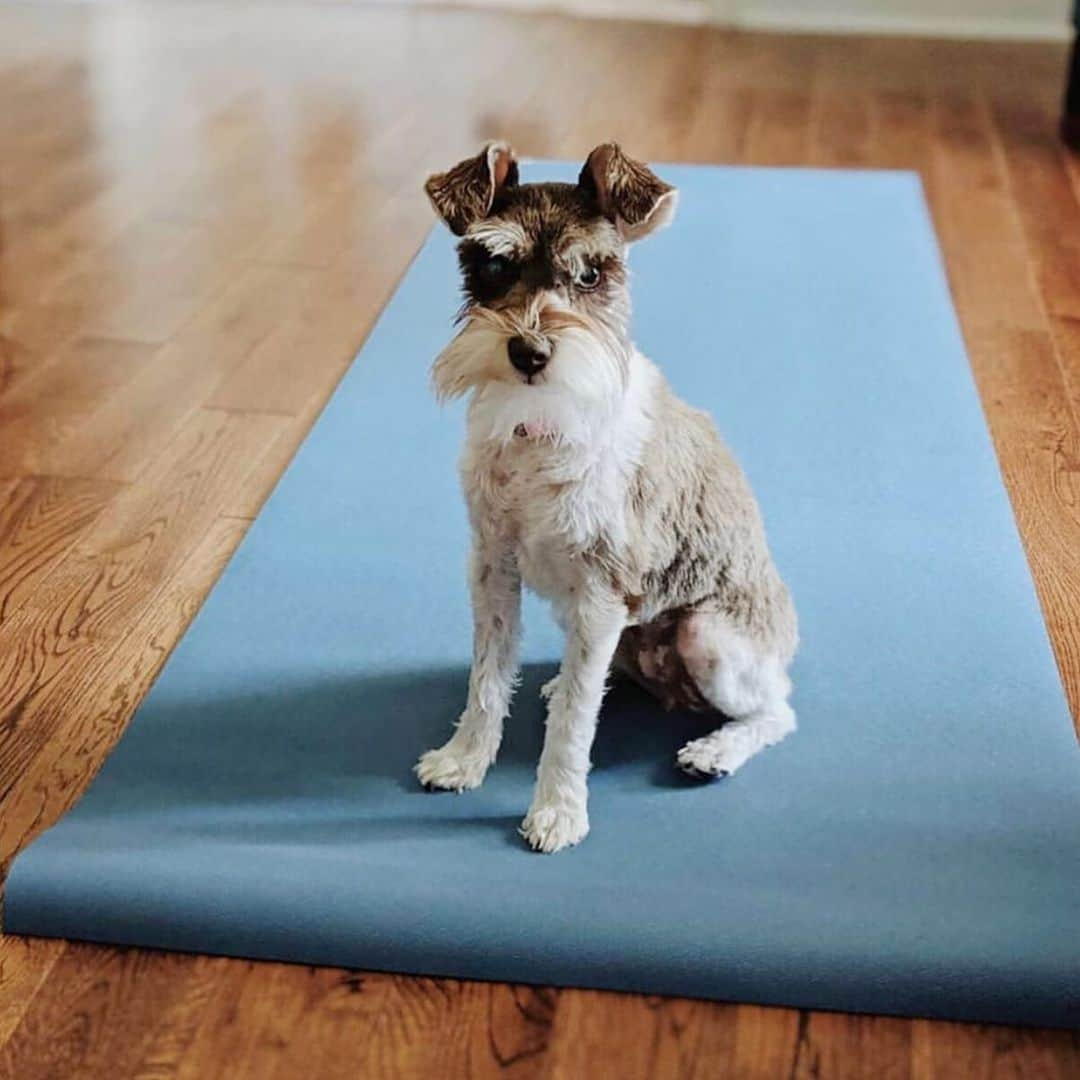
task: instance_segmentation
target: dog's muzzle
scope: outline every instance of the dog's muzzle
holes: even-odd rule
[[[543,350],[531,342],[519,336],[509,338],[507,342],[507,350],[510,361],[514,368],[528,378],[540,373],[547,364],[550,358],[550,353]]]

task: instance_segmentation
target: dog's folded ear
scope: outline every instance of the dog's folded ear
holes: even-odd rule
[[[628,241],[638,240],[667,225],[673,219],[678,199],[677,189],[661,180],[644,164],[624,154],[618,144],[612,142],[598,146],[589,155],[581,171],[578,183],[598,204],[602,213],[615,223],[624,239]]]
[[[518,169],[514,152],[507,143],[493,142],[486,145],[478,156],[461,162],[446,172],[433,175],[425,182],[425,190],[435,210],[456,235],[463,235],[470,225],[488,215],[498,189],[518,184]]]

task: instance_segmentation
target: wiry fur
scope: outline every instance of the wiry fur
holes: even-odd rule
[[[521,831],[534,848],[550,852],[580,841],[588,831],[586,778],[593,735],[609,669],[614,663],[668,704],[716,712],[728,721],[679,750],[676,763],[694,776],[725,776],[795,729],[786,670],[798,644],[795,609],[769,555],[760,515],[748,483],[707,416],[683,403],[630,340],[625,245],[664,223],[674,204],[674,190],[610,143],[591,154],[578,185],[519,185],[501,144],[458,169],[468,182],[463,196],[442,176],[432,202],[460,235],[466,293],[462,329],[433,365],[433,382],[441,398],[471,394],[461,472],[473,533],[470,579],[474,616],[474,657],[467,704],[450,742],[421,756],[416,773],[428,786],[461,790],[478,786],[496,755],[516,680],[521,584],[549,599],[568,639],[560,674],[545,687],[549,721],[533,800]],[[548,360],[539,374],[524,376],[507,360],[507,341],[516,336]],[[514,260],[512,276],[491,288],[482,262],[494,255]],[[584,263],[603,269],[599,284],[578,286]],[[485,175],[477,178],[477,161],[500,164]]]

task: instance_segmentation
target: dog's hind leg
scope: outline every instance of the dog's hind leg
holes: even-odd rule
[[[667,709],[679,708],[701,711],[711,708],[710,703],[701,694],[693,678],[688,671],[676,646],[676,635],[680,620],[685,617],[685,612],[669,612],[646,624],[630,626],[623,631],[613,662],[613,669],[625,675],[657,699]]]
[[[730,775],[763,749],[782,740],[796,729],[795,715],[787,700],[791,687],[781,654],[754,641],[723,612],[698,611],[688,614],[680,623],[676,643],[684,664],[707,702],[730,719],[722,727],[683,746],[677,753],[677,765],[688,774],[704,778]]]

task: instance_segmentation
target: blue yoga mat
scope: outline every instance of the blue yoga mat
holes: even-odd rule
[[[637,338],[688,400],[713,412],[759,492],[775,555],[799,605],[804,643],[793,672],[800,732],[724,782],[687,783],[672,764],[678,746],[711,725],[699,715],[665,714],[633,688],[617,684],[604,707],[591,782],[592,833],[581,847],[550,857],[531,854],[515,831],[528,803],[544,718],[537,687],[552,673],[561,642],[544,608],[526,604],[525,677],[500,759],[481,790],[460,796],[423,793],[409,771],[419,752],[444,741],[465,697],[471,631],[465,581],[467,528],[454,465],[463,429],[461,409],[438,410],[427,389],[428,364],[448,338],[457,285],[451,238],[440,229],[426,243],[359,356],[84,800],[16,860],[7,886],[6,929],[20,933],[417,973],[619,989],[801,1006],[1071,1026],[1080,1025],[1080,756],[1027,568],[977,399],[918,182],[911,174],[674,167],[659,170],[683,189],[679,219],[634,251]],[[573,176],[570,166],[533,166],[525,177]]]

